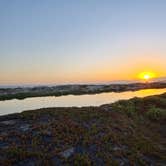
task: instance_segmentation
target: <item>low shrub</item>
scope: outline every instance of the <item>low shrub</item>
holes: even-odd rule
[[[146,113],[146,114],[150,119],[155,120],[165,119],[166,117],[166,110],[161,108],[158,108],[154,106],[150,106],[152,107],[150,108],[149,109]]]

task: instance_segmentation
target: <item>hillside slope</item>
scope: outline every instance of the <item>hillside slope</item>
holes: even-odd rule
[[[165,94],[143,98],[135,98],[130,100],[122,101],[98,107],[68,108],[45,108],[33,111],[26,111],[22,113],[9,115],[0,117],[0,165],[14,165],[23,166],[44,165],[42,166],[51,165],[100,165],[98,166],[107,165],[158,165],[162,166],[166,165],[166,113],[166,92]]]

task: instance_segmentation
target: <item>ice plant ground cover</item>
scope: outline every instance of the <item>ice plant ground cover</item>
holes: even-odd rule
[[[20,165],[24,166],[33,165],[105,165],[166,165],[166,146],[165,142],[166,136],[166,92],[165,94],[140,98],[135,98],[128,100],[119,101],[113,104],[103,105],[99,107],[85,107],[79,108],[75,107],[63,108],[45,108],[31,111],[27,111],[17,114],[13,114],[0,117],[0,165]]]

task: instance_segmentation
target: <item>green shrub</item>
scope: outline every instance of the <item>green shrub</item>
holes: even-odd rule
[[[125,111],[123,112],[127,113],[128,116],[133,116],[136,112],[136,107],[135,103],[131,100],[125,101],[126,100],[122,100],[120,101],[119,101],[115,103],[112,105],[114,110],[119,111],[123,111],[121,112]]]
[[[159,120],[165,118],[166,118],[166,110],[164,109],[158,108],[154,106],[151,106],[151,108],[149,108],[148,112],[146,114],[150,119],[155,120]]]

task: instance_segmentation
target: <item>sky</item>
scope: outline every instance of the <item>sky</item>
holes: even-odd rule
[[[165,45],[166,41],[166,0],[73,0],[0,0],[0,84],[50,84],[54,83],[58,84],[73,83],[96,83],[113,81],[118,80],[133,80],[137,79],[140,72],[149,71],[155,73],[157,77],[166,77],[166,49]]]

